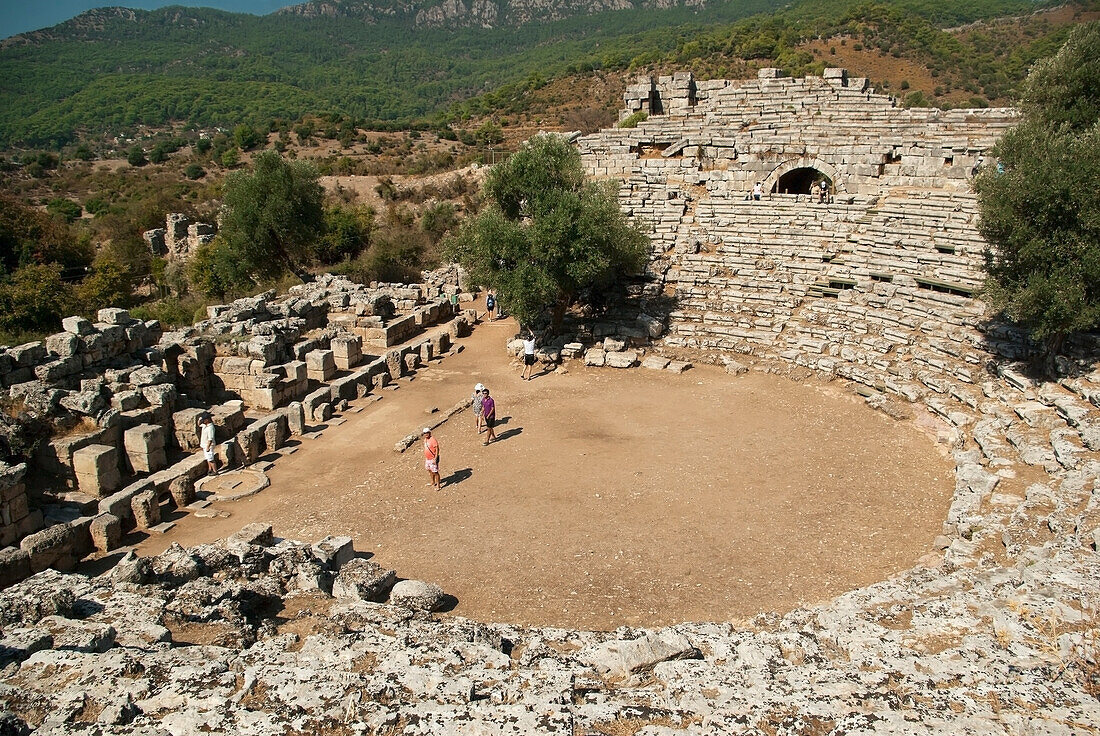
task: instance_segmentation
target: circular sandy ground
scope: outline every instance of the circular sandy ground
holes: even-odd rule
[[[683,621],[740,619],[765,611],[781,612],[886,578],[932,552],[952,495],[954,467],[927,420],[898,422],[871,409],[839,384],[800,383],[756,372],[734,377],[707,365],[679,375],[644,369],[585,368],[574,360],[568,372],[546,374],[524,383],[502,347],[516,326],[510,321],[479,326],[460,353],[426,367],[378,400],[324,428],[320,439],[301,439],[298,452],[278,459],[270,469],[271,487],[250,498],[214,504],[230,518],[182,518],[174,529],[143,541],[138,553],[155,554],[174,541],[187,546],[224,537],[255,520],[273,524],[276,536],[313,541],[328,535],[351,535],[356,547],[403,577],[435,582],[458,601],[452,613],[486,621],[602,629],[624,625],[657,626]],[[489,386],[499,403],[498,442],[485,448],[467,411],[438,428],[445,488],[439,493],[428,488],[419,443],[403,454],[393,452],[395,442],[429,421],[431,408],[445,410],[467,396],[478,380]]]

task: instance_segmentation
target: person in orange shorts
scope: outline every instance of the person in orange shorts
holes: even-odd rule
[[[430,477],[430,484],[436,491],[441,490],[441,482],[439,466],[440,454],[438,441],[433,437],[430,429],[425,427],[422,432],[423,445],[424,449],[425,467]]]

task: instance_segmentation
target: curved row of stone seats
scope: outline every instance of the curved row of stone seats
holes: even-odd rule
[[[1100,376],[1084,358],[1059,361],[1064,377],[1059,383],[1035,384],[1010,363],[1000,363],[982,383],[978,406],[947,410],[958,427],[954,437],[955,489],[937,548],[908,571],[820,603],[737,623],[683,623],[660,629],[625,627],[605,633],[475,622],[396,604],[395,571],[354,555],[346,539],[329,539],[312,546],[272,539],[270,527],[248,527],[224,543],[185,550],[176,546],[148,561],[128,556],[111,574],[95,578],[47,572],[0,594],[1,654],[9,703],[5,721],[20,732],[151,731],[167,726],[222,732],[322,730],[340,722],[366,732],[413,720],[423,733],[445,733],[457,722],[479,731],[512,733],[596,733],[621,724],[657,733],[715,734],[836,731],[916,733],[1077,733],[1100,718],[1095,690],[1100,510],[1096,491],[1100,466],[1086,441],[1099,419]],[[267,617],[270,610],[306,610],[310,627]],[[216,646],[193,646],[173,638],[200,628]],[[141,688],[120,699],[134,684],[133,672],[142,672]],[[1081,356],[1096,355],[1095,343],[1080,346]]]
[[[654,85],[649,96],[637,97],[628,90],[624,115],[650,106],[653,95],[675,97],[668,114],[650,109],[650,117],[633,128],[605,130],[579,139],[582,158],[593,176],[629,177],[640,171],[713,187],[728,192],[746,192],[756,180],[767,180],[770,189],[778,173],[803,164],[823,169],[844,194],[874,194],[884,186],[930,186],[966,191],[971,174],[998,137],[1017,120],[1015,111],[1002,109],[971,110],[899,109],[892,98],[866,91],[865,81],[835,77],[827,79],[808,77],[804,79],[761,78],[757,80],[698,86],[694,97],[689,87]]]

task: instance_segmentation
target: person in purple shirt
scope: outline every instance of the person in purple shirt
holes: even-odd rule
[[[495,431],[494,427],[496,418],[495,413],[495,401],[490,395],[489,389],[485,388],[482,392],[483,396],[482,401],[482,414],[484,423],[487,429],[486,439],[484,440],[483,445],[488,445],[491,441],[496,439]]]

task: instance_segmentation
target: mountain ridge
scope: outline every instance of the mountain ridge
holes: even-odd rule
[[[51,28],[7,39],[0,48],[0,147],[62,147],[84,134],[113,135],[145,126],[232,127],[241,123],[265,126],[307,115],[339,114],[369,126],[431,121],[435,127],[472,115],[506,116],[523,108],[525,95],[553,78],[603,69],[634,73],[695,68],[717,78],[774,65],[796,74],[814,73],[839,61],[848,50],[870,49],[889,58],[914,58],[934,72],[913,104],[935,104],[933,97],[958,104],[960,87],[991,100],[1005,98],[1043,48],[1026,37],[1014,44],[994,33],[977,45],[964,46],[936,26],[1030,12],[1046,5],[1022,0],[968,0],[962,6],[919,0],[803,0],[791,6],[780,0],[509,0],[326,0],[315,0],[264,16],[177,6],[147,11],[114,7],[92,10]],[[835,37],[839,47],[849,38],[849,49],[808,48],[807,44]],[[1075,0],[1072,7],[1100,8],[1100,0]],[[1040,38],[1054,44],[1058,35],[1039,28]],[[557,12],[567,17],[543,20]]]

